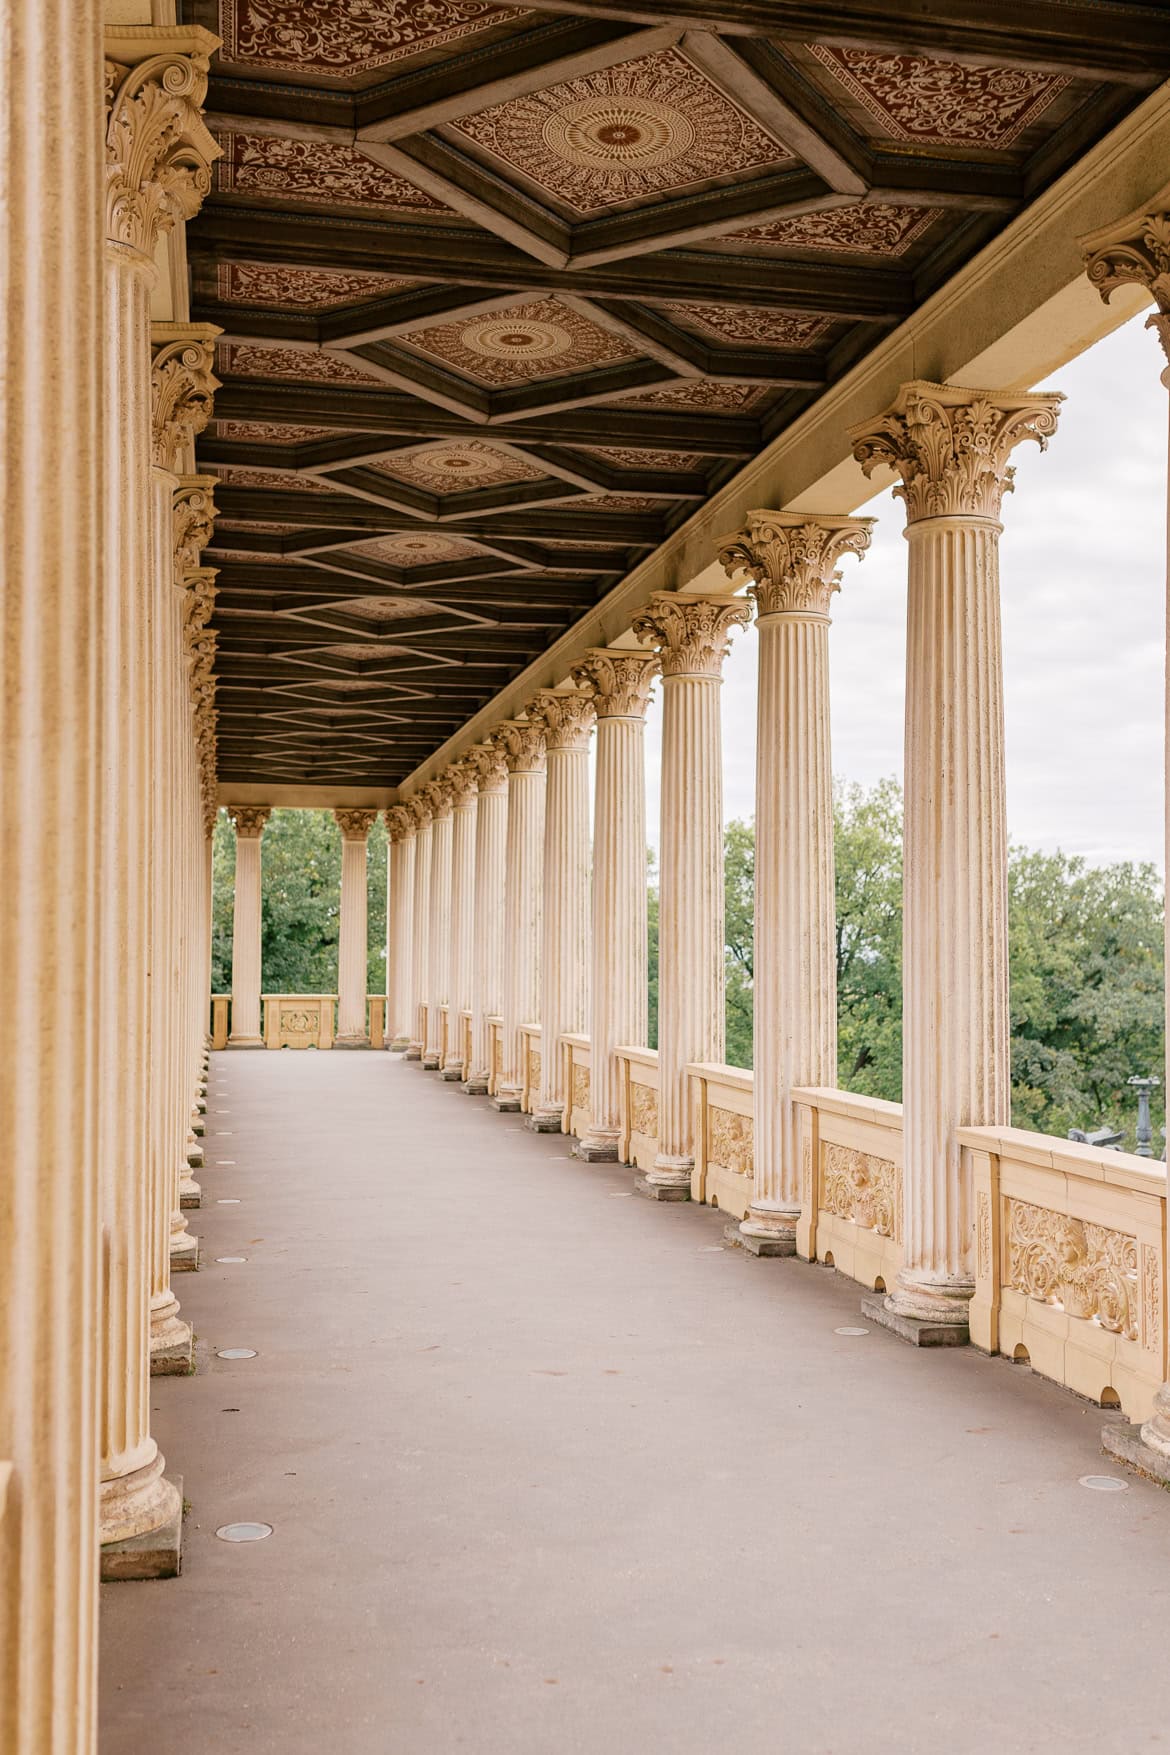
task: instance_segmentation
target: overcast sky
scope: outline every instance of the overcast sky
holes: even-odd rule
[[[1008,822],[1013,841],[1049,850],[1061,847],[1098,863],[1123,859],[1163,861],[1163,639],[1166,521],[1167,397],[1159,382],[1161,348],[1138,316],[1042,386],[1066,393],[1059,430],[1046,453],[1027,443],[1016,450],[1016,492],[1005,499],[1001,562],[1007,732]],[[830,638],[833,758],[836,775],[866,785],[902,771],[906,549],[901,504],[883,492],[863,509],[879,519],[865,560],[846,560]],[[751,628],[737,634],[723,673],[725,817],[750,816],[754,807],[756,633]],[[661,718],[660,690],[648,719],[647,781],[651,837],[657,843]]]

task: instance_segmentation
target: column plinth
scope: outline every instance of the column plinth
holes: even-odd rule
[[[452,783],[453,820],[452,825],[451,936],[448,1029],[441,1076],[445,1081],[462,1081],[465,1075],[462,1012],[471,1009],[475,920],[476,846],[478,800],[478,778],[475,764],[465,761],[453,764],[449,772]]]
[[[544,726],[547,764],[543,858],[541,955],[539,1017],[541,1028],[541,1083],[526,1126],[536,1132],[561,1132],[566,1099],[564,1064],[559,1045],[562,1035],[582,1032],[587,1020],[587,965],[590,860],[589,839],[588,746],[596,714],[590,696],[579,691],[540,690],[527,713]]]
[[[509,774],[505,864],[504,971],[500,1078],[492,1105],[503,1112],[519,1111],[523,1087],[523,1043],[520,1026],[538,1021],[546,767],[545,734],[543,724],[527,720],[505,721],[493,735],[493,741],[504,755]]]
[[[750,605],[734,598],[688,594],[655,593],[648,610],[634,620],[633,633],[657,648],[663,670],[663,709],[660,854],[659,1019],[659,1141],[655,1164],[637,1183],[640,1192],[659,1200],[689,1200],[694,1158],[687,1066],[694,1061],[722,1062],[725,1050],[723,816],[720,675],[732,630],[749,620]]]
[[[262,890],[261,839],[272,807],[229,805],[228,810],[236,831],[236,865],[234,895],[232,957],[232,1005],[229,1047],[262,1048],[261,1011]]]
[[[334,1046],[338,1048],[360,1048],[369,1046],[367,1021],[367,843],[369,831],[377,817],[376,809],[338,808],[333,813],[342,835],[342,860],[340,900],[338,978],[338,1020]]]
[[[828,656],[829,607],[841,580],[835,566],[844,555],[864,553],[873,520],[765,512],[750,513],[747,527],[720,544],[720,560],[731,577],[743,570],[753,579],[759,642],[756,799],[754,1008],[754,1172],[751,1205],[738,1230],[745,1245],[756,1254],[794,1254],[801,1184],[800,1146],[792,1090],[799,1085],[836,1085],[836,936]]]
[[[417,826],[409,809],[401,805],[389,808],[385,814],[387,833],[387,1014],[385,1035],[387,1047],[395,1051],[408,1050],[411,1038],[411,974],[414,868]]]
[[[573,680],[591,695],[597,718],[591,929],[590,1036],[590,1121],[574,1153],[585,1162],[616,1162],[620,1136],[620,1067],[615,1051],[620,1045],[644,1045],[648,1031],[647,856],[645,785],[645,717],[652,684],[661,666],[656,654],[621,648],[596,648],[573,670]]]
[[[998,547],[1002,496],[1012,483],[1011,451],[1025,437],[1044,445],[1056,426],[1060,397],[1041,393],[1010,395],[913,382],[903,387],[889,415],[851,430],[854,453],[867,473],[880,464],[896,470],[907,512],[908,570],[905,760],[903,1104],[904,1109],[903,1266],[882,1307],[902,1335],[907,1321],[935,1330],[966,1328],[974,1282],[972,1197],[954,1130],[965,1125],[1010,1124],[1010,1029],[1008,995],[1007,850]]]
[[[504,985],[504,936],[506,847],[508,812],[508,767],[503,751],[491,740],[470,750],[468,760],[475,768],[478,784],[475,857],[475,882],[471,983],[471,1057],[463,1090],[470,1095],[487,1095],[491,1079],[490,1048],[488,1017],[502,1014]]]

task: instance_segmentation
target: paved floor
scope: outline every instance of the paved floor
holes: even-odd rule
[[[719,1214],[632,1198],[628,1171],[569,1161],[565,1146],[385,1053],[236,1053],[213,1055],[204,1210],[193,1216],[207,1264],[177,1288],[202,1344],[198,1376],[154,1381],[155,1430],[190,1503],[181,1580],[105,1588],[103,1604],[103,1755],[775,1755],[1124,1751],[1170,1746],[1170,1496],[1135,1480],[1115,1494],[1085,1489],[1079,1476],[1118,1473],[1097,1448],[1101,1413],[1016,1367],[967,1352],[917,1353],[879,1330],[850,1338],[834,1330],[858,1323],[858,1289],[829,1270],[725,1250]],[[217,1541],[215,1527],[239,1518],[270,1521],[274,1536],[250,1547]],[[215,1348],[256,1347],[252,1361],[222,1362]]]

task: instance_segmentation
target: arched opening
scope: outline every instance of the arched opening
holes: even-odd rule
[[[1119,1394],[1111,1385],[1107,1385],[1101,1392],[1099,1399],[1099,1405],[1104,1409],[1115,1409],[1120,1410],[1121,1406]]]
[[[1012,1362],[1016,1364],[1030,1365],[1030,1355],[1027,1348],[1022,1344],[1018,1344],[1014,1349],[1012,1356]]]
[[[879,1275],[875,1278],[873,1290],[876,1293],[886,1294],[887,1288],[883,1276]]]

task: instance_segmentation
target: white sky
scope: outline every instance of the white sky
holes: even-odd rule
[[[1005,498],[1001,566],[1007,732],[1008,821],[1012,840],[1048,851],[1060,847],[1096,862],[1163,859],[1163,637],[1166,551],[1167,396],[1158,379],[1165,358],[1140,315],[1042,386],[1066,393],[1057,434],[1044,454],[1030,442],[1015,451],[1016,491]],[[861,563],[846,560],[830,638],[834,773],[865,785],[902,772],[906,548],[901,504],[884,492],[864,508],[878,519],[870,551]],[[737,634],[723,674],[725,817],[750,817],[754,806],[756,635],[753,628]],[[647,776],[650,837],[657,844],[661,719],[659,690],[648,715]]]

